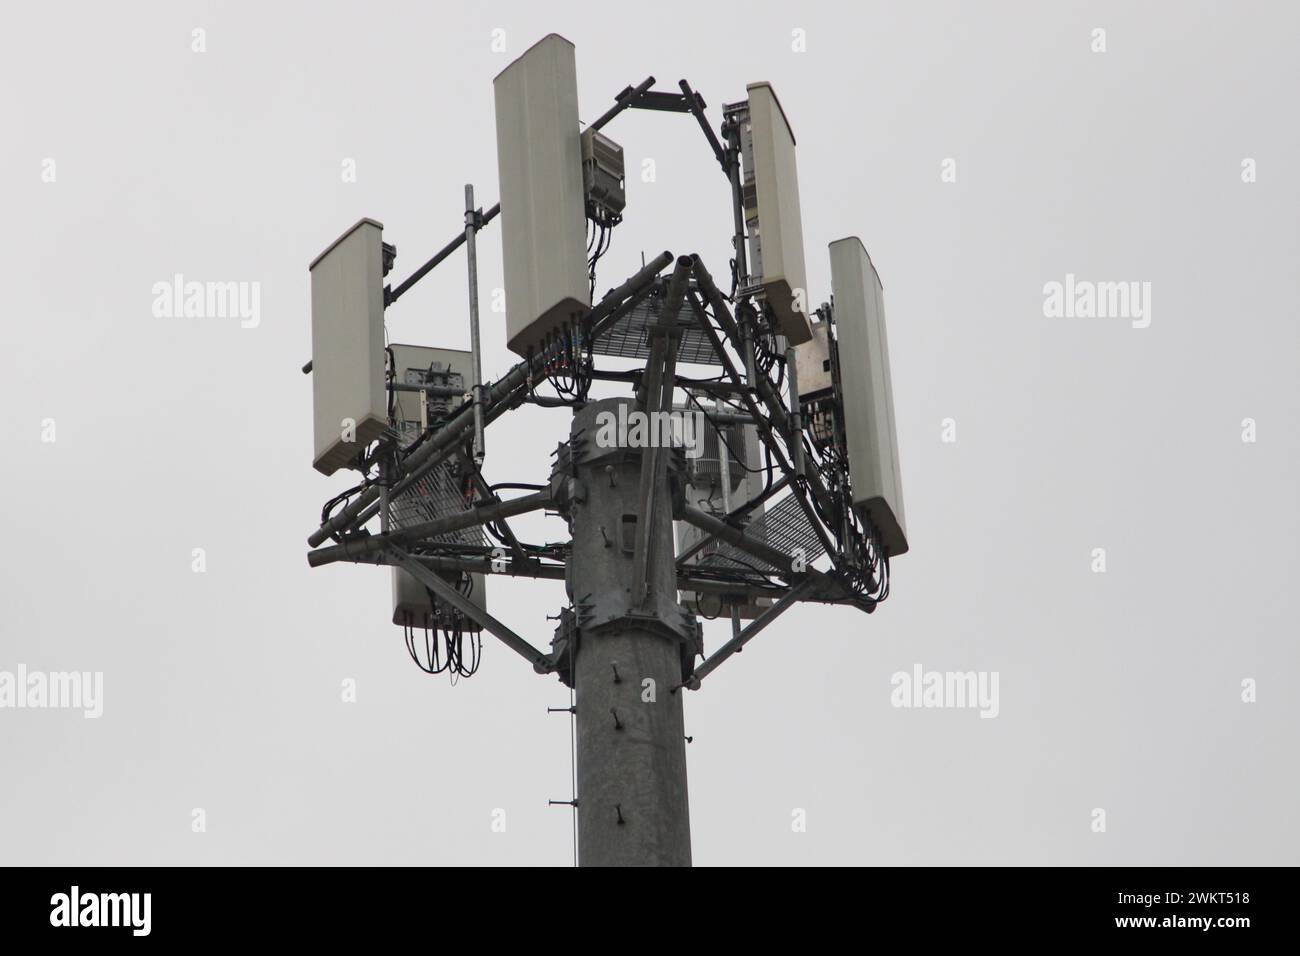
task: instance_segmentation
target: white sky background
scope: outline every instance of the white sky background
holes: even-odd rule
[[[312,471],[308,261],[362,215],[383,221],[399,281],[462,228],[462,184],[473,181],[485,209],[498,198],[491,78],[544,33],[559,32],[576,43],[583,120],[651,73],[669,91],[685,76],[707,99],[710,122],[755,79],[772,80],[797,136],[808,276],[815,304],[829,296],[828,241],[862,236],[883,278],[911,553],[894,563],[894,596],[874,615],[812,605],[791,611],[686,699],[693,844],[697,864],[1012,863],[1226,864],[1299,862],[1295,624],[1297,388],[1297,11],[1282,4],[656,4],[644,13],[582,4],[496,4],[471,11],[408,3],[24,5],[9,12],[0,45],[5,342],[0,352],[4,598],[0,669],[104,671],[104,714],[0,709],[0,863],[257,863],[568,864],[569,810],[569,738],[566,689],[491,641],[478,676],[453,688],[416,670],[390,623],[387,571],[344,564],[309,571],[304,540],[345,478]],[[629,206],[599,273],[601,291],[636,271],[642,251],[699,252],[715,276],[725,276],[731,223],[725,182],[690,116],[632,111],[605,129],[627,149]],[[388,313],[391,341],[467,348],[464,258],[456,254]],[[1000,715],[890,707],[890,675],[920,662],[926,669],[999,671]],[[564,411],[525,409],[488,430],[490,480],[542,481],[569,421]],[[1152,283],[1152,322],[1043,318],[1043,284],[1065,278]],[[262,320],[153,318],[151,285],[180,273],[193,280],[260,282]],[[491,611],[540,647],[548,644],[563,585],[489,579]],[[484,312],[485,372],[495,377],[511,366],[502,316]],[[480,238],[481,292],[501,285],[499,233],[490,225]],[[562,523],[518,520],[521,535],[560,540]],[[1107,548],[1108,573],[1089,571],[1094,547]],[[1242,679],[1258,680],[1258,703],[1240,702]],[[1258,183],[1241,182],[1242,158],[1258,161]],[[1258,442],[1241,442],[1242,418],[1258,420]],[[957,159],[957,183],[939,181],[943,158]],[[356,158],[358,182],[340,182],[343,158]],[[1107,29],[1107,53],[1090,52],[1094,27]],[[1095,807],[1106,808],[1108,833],[1089,831]],[[657,183],[639,181],[642,158],[656,160]],[[357,681],[358,703],[339,701],[344,678]],[[207,53],[190,52],[193,28],[206,29]],[[207,833],[190,832],[194,807],[207,811]],[[939,441],[946,417],[957,420],[957,443]],[[792,809],[807,811],[807,833],[791,832]],[[207,573],[190,571],[195,547],[207,550]],[[507,832],[490,832],[493,809],[507,811]],[[57,182],[40,181],[44,158],[56,159]],[[506,30],[507,54],[489,48],[496,27]],[[45,418],[57,421],[57,442],[40,441]],[[807,53],[790,50],[794,29],[806,30]]]

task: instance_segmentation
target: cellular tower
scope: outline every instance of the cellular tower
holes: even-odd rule
[[[500,203],[484,211],[466,185],[464,225],[450,242],[399,284],[387,282],[397,254],[376,219],[358,221],[310,264],[315,468],[324,474],[354,470],[355,484],[326,501],[307,556],[312,568],[340,561],[388,566],[392,579],[391,623],[402,628],[409,654],[424,671],[469,676],[479,668],[484,632],[571,689],[576,785],[572,800],[581,865],[690,865],[683,698],[778,617],[800,602],[821,602],[872,613],[890,594],[890,561],[907,550],[881,280],[862,242],[854,236],[828,242],[832,289],[815,309],[807,288],[794,133],[771,83],[749,83],[743,99],[724,104],[716,133],[701,96],[683,79],[675,91],[656,89],[654,76],[619,93],[606,113],[584,127],[579,118],[575,48],[553,33],[529,48],[494,79]],[[606,131],[615,119],[634,109],[679,113],[697,125],[723,177],[732,215],[731,261],[715,265],[692,253],[655,255],[635,274],[597,296],[597,269],[615,230],[627,231],[623,149]],[[385,315],[409,289],[464,246],[468,268],[469,351],[427,344],[385,344]],[[484,477],[491,424],[524,404],[569,411],[552,461],[494,484]],[[480,231],[495,222],[502,239],[507,343],[520,360],[495,382],[482,378],[476,249]],[[558,622],[548,647],[538,647],[492,615],[487,579],[504,576],[556,580]],[[540,510],[566,523],[568,541],[538,545],[519,539],[509,519]],[[706,647],[700,619],[729,618],[732,636],[718,647]]]

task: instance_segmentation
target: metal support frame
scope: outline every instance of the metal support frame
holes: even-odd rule
[[[682,519],[714,537],[747,552],[775,568],[783,575],[788,576],[796,574],[793,557],[747,535],[743,531],[728,524],[716,517],[690,505],[686,505],[683,510]]]
[[[736,396],[750,391],[746,386],[729,382],[709,381],[680,381],[679,384],[692,391],[714,396]],[[593,370],[592,379],[598,380],[630,383],[638,387],[645,380],[647,372],[645,368],[629,370]],[[747,423],[753,423],[752,419]]]
[[[651,354],[647,362],[642,394],[637,406],[648,416],[648,422],[654,423],[659,413],[672,408],[672,398],[675,388],[676,334],[674,330],[683,302],[692,266],[692,259],[684,256],[678,259],[664,299],[658,323],[651,329]],[[640,521],[635,545],[632,602],[634,606],[640,604],[647,595],[647,565],[650,559],[652,518],[656,504],[655,493],[661,474],[660,436],[656,434],[642,455],[639,487]]]
[[[388,388],[393,391],[410,392],[420,392],[435,397],[461,398],[465,394],[463,389],[459,389],[449,386],[425,383],[418,384],[392,381],[388,383]]]
[[[728,152],[711,128],[704,113],[707,104],[699,93],[693,90],[686,79],[679,80],[680,94],[651,90],[657,79],[651,76],[635,87],[626,87],[616,96],[614,105],[588,126],[592,129],[601,129],[626,109],[638,109],[686,113],[691,113],[697,121],[725,175],[730,176]]]
[[[718,433],[718,452],[719,480],[722,496],[723,514],[730,513],[732,508],[731,501],[731,475],[730,462],[731,450],[722,436],[722,432],[714,426]],[[715,396],[714,401],[715,410],[720,403]]]
[[[524,552],[521,544],[506,520],[503,516],[494,520],[501,530],[501,535],[505,540],[515,560],[525,565],[530,560]],[[502,499],[491,489],[477,467],[473,467],[471,480],[479,497],[484,503],[493,504],[502,503]]]
[[[785,474],[772,480],[770,485],[752,499],[739,505],[726,514],[726,519],[729,520],[741,517],[768,500],[774,495],[788,486],[790,480]]]
[[[759,419],[758,425],[772,454],[790,481],[792,493],[796,494],[802,508],[828,554],[834,555],[837,549],[826,534],[819,518],[804,494],[804,485],[808,487],[825,513],[833,514],[835,510],[830,496],[817,474],[813,471],[796,481],[793,466],[788,464],[773,440],[772,432],[752,397],[747,394],[742,396],[750,414]],[[698,287],[705,295],[714,311],[714,316],[734,343],[742,341],[742,335],[722,296],[697,255],[694,272]],[[788,448],[802,441],[802,434],[791,434],[788,413],[765,376],[756,376],[749,381],[766,407],[771,419],[787,438]],[[739,385],[738,373],[723,351],[721,344],[697,297],[691,294],[689,298],[698,320],[718,351],[726,373]]]
[[[733,219],[733,254],[736,265],[735,281],[738,286],[746,286],[748,277],[747,251],[745,247],[746,229],[744,216],[740,137],[737,124],[730,120],[723,125],[723,132],[727,142],[726,160],[724,168],[727,173],[731,187]]]
[[[308,553],[309,566],[316,567],[376,552],[388,547],[469,528],[488,522],[546,508],[555,502],[552,493],[548,490],[506,501],[477,505],[463,512],[453,514],[431,521],[376,535],[364,534],[349,537],[337,546],[321,548]]]
[[[795,349],[788,345],[785,351],[786,370],[789,389],[790,417],[789,430],[794,439],[792,446],[793,468],[796,475],[804,478],[806,473],[803,437],[803,430]]]
[[[673,689],[675,691],[683,687],[693,690],[698,690],[703,679],[734,654],[739,653],[744,646],[778,617],[800,600],[804,593],[811,589],[813,582],[809,578],[793,588],[736,634],[725,644],[698,666],[690,678]]]
[[[836,549],[804,495],[797,476],[825,495],[817,476],[801,476],[775,445],[771,427],[750,393],[751,389],[762,397],[778,427],[790,428],[793,422],[762,375],[748,385],[742,381],[695,293],[686,288],[691,274],[713,307],[715,316],[734,342],[738,335],[735,322],[698,255],[679,260],[670,283],[643,380],[645,409],[650,412],[662,410],[670,402],[675,380],[675,352],[668,339],[684,301],[688,301],[731,380],[731,389],[747,406],[747,418],[757,425],[783,474],[782,483],[790,486],[828,554],[836,555]],[[309,555],[311,566],[356,559],[384,547],[387,540],[408,541],[522,513],[511,509],[535,510],[545,504],[528,504],[529,498],[478,506],[470,511],[382,536],[353,536],[335,547],[322,549]],[[429,441],[406,461],[406,473],[389,492],[397,495],[446,457],[456,453],[459,439],[476,424],[472,407],[464,404]],[[634,294],[644,294],[672,255],[666,251],[611,293],[585,317],[585,324],[595,335],[612,324]],[[314,533],[308,541],[316,547],[330,536],[367,521],[376,512],[379,490],[372,486]],[[488,415],[492,420],[511,406],[512,393],[530,383],[533,366],[544,362],[544,355],[519,363],[487,392],[492,404]],[[644,455],[641,488],[642,515],[654,508],[653,489],[659,455]],[[647,541],[639,534],[637,544],[638,586],[634,595],[638,603],[645,598],[644,570],[649,559]],[[787,444],[802,452],[801,435],[797,432]]]
[[[384,293],[385,308],[395,302],[434,268],[466,242],[466,235],[462,232],[427,261],[397,287],[391,290],[386,285]],[[498,203],[483,214],[479,228],[491,222],[500,212],[500,204]]]
[[[437,465],[455,453],[456,446],[473,426],[474,421],[471,403],[463,403],[446,423],[405,460],[406,472],[389,490],[390,495],[397,496]],[[331,537],[366,524],[379,511],[381,492],[378,485],[370,485],[346,506],[324,523],[308,539],[309,546],[318,547]],[[488,396],[491,402],[486,413],[486,420],[489,424],[512,406],[505,398],[512,393],[508,391],[498,400],[493,392]],[[516,383],[512,388],[518,388],[520,383]]]
[[[598,130],[602,128],[623,111],[631,106],[635,100],[651,88],[656,81],[655,76],[650,76],[636,87],[627,87],[616,96],[615,105],[590,124],[589,128]]]
[[[474,424],[472,407],[467,403],[460,406],[435,434],[403,462],[406,473],[391,491],[397,495],[449,454],[452,445],[463,436]],[[531,384],[534,374],[544,368],[550,353],[545,350],[519,363],[487,389],[485,416],[488,424],[505,411],[517,392]],[[672,254],[666,251],[647,264],[618,288],[610,292],[583,319],[588,328],[597,328],[632,295],[643,290],[672,259]],[[310,535],[307,543],[315,549],[334,535],[364,523],[376,514],[380,490],[372,485]]]
[[[489,553],[476,557],[462,556],[456,557],[439,555],[413,554],[414,559],[435,571],[461,571],[473,573],[490,574],[551,580],[564,580],[566,571],[564,564],[546,563],[531,558],[524,561],[498,559]],[[373,563],[383,564],[385,552],[378,552]],[[358,558],[358,563],[369,563]]]
[[[826,534],[816,513],[808,501],[793,469],[776,443],[772,427],[760,410],[749,390],[745,388],[740,396],[750,415],[755,418],[756,424],[771,455],[776,462],[811,526],[818,535],[827,553],[833,554],[836,549]],[[722,344],[697,298],[692,294],[688,298],[700,324],[712,341],[722,361],[724,370],[737,386],[741,384],[740,375],[731,361],[726,355]],[[697,266],[698,277],[703,266]]]
[[[566,578],[566,565],[529,560],[528,565],[495,557],[487,553],[477,556],[465,556],[435,555],[419,553],[411,557],[433,571],[465,572],[562,581]],[[693,575],[679,569],[677,573],[677,586],[679,590],[716,594],[739,595],[749,598],[779,596],[785,589],[739,583],[734,580],[723,581]],[[387,548],[376,552],[339,559],[356,564],[390,565],[394,563],[390,555],[391,549]],[[824,603],[854,603],[842,597],[834,597],[824,593],[818,595],[817,600]]]
[[[729,175],[728,160],[725,150],[709,125],[703,111],[706,105],[702,97],[691,88],[687,80],[681,79],[678,84],[686,100],[690,111],[695,117],[725,175]]]

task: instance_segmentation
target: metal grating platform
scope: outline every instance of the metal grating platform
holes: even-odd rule
[[[796,548],[803,548],[809,564],[824,553],[821,542],[795,497],[787,494],[745,529],[746,534],[789,555]],[[728,544],[719,542],[716,550],[710,550],[701,563],[714,564],[733,564],[739,567],[751,565],[766,569],[772,567],[757,557]]]
[[[388,502],[388,528],[398,530],[469,510],[462,489],[462,480],[455,464],[449,461],[437,466]],[[482,525],[430,537],[425,540],[448,543],[480,546],[486,543]],[[404,442],[408,443],[418,436],[418,426],[405,426],[401,428]]]
[[[634,305],[616,324],[593,342],[592,349],[594,353],[616,357],[642,359],[649,357],[648,328],[659,320],[663,298],[668,282],[667,277],[661,277],[653,287],[651,292]],[[708,365],[721,365],[711,342],[694,319],[687,302],[679,315],[677,325],[680,333],[677,362]],[[696,289],[693,280],[689,288]]]

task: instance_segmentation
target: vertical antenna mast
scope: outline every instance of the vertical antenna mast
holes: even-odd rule
[[[467,253],[472,379],[471,388],[474,411],[473,459],[476,465],[482,466],[485,456],[482,377],[476,245],[476,234],[482,223],[482,214],[475,207],[473,184],[465,184],[465,242]]]

